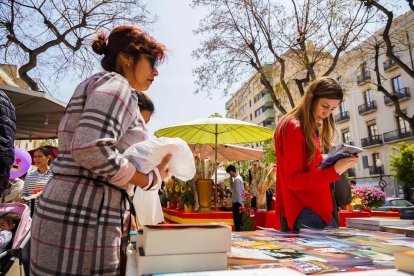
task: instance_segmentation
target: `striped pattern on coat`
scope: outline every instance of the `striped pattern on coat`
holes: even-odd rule
[[[68,105],[59,127],[59,154],[56,161],[52,163],[51,168],[54,175],[41,195],[32,226],[31,273],[35,275],[118,275],[120,271],[120,255],[121,237],[124,209],[120,188],[126,188],[128,183],[123,183],[117,188],[112,187],[111,178],[129,162],[121,155],[130,145],[146,139],[145,125],[138,113],[138,97],[125,78],[115,73],[103,72],[90,77],[79,85]]]

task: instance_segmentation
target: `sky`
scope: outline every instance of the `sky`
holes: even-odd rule
[[[230,97],[223,97],[222,93],[217,93],[210,98],[205,94],[193,94],[196,89],[195,78],[192,73],[196,61],[191,57],[192,51],[200,46],[201,38],[194,35],[193,32],[198,26],[199,20],[207,13],[200,10],[194,9],[190,7],[191,0],[147,0],[148,5],[147,7],[150,13],[157,16],[157,21],[146,29],[156,40],[164,44],[167,48],[167,58],[165,62],[158,66],[159,75],[147,91],[155,106],[155,111],[148,125],[148,133],[150,137],[154,137],[153,134],[156,130],[196,119],[207,117],[217,112],[225,118],[225,103]],[[54,95],[65,102],[68,102],[76,86],[82,79],[73,78],[65,79],[61,85],[60,89],[53,91]]]
[[[225,118],[225,103],[230,97],[224,98],[221,93],[217,93],[210,99],[204,94],[193,94],[196,89],[195,78],[192,73],[196,62],[191,56],[192,51],[196,49],[200,46],[201,39],[193,34],[193,30],[197,28],[199,21],[206,13],[190,7],[190,1],[186,0],[152,0],[147,8],[158,16],[158,20],[151,28],[150,33],[160,42],[164,43],[168,50],[168,60],[159,66],[159,75],[148,91],[149,95],[155,104],[155,113],[148,124],[149,134],[159,129],[173,125],[200,118],[204,118],[217,112]]]

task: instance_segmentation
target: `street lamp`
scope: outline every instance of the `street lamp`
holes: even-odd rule
[[[387,185],[385,181],[385,180],[381,179],[383,178],[383,173],[382,168],[383,164],[381,160],[380,159],[376,159],[376,166],[379,170],[380,177],[379,184],[380,187],[383,192],[384,190]]]

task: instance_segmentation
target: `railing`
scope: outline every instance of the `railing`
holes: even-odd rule
[[[375,135],[361,139],[361,143],[362,147],[366,147],[376,145],[382,144],[383,142],[380,135]]]
[[[404,129],[406,130],[398,130],[387,132],[383,134],[384,140],[385,143],[403,139],[407,138],[414,137],[414,135],[411,131]]]
[[[383,65],[384,71],[390,70],[392,68],[399,65],[397,65],[397,64],[394,60],[390,59],[386,60],[384,63],[383,61]]]
[[[269,109],[271,108],[267,109],[264,112],[264,117],[265,119],[270,118],[275,118],[275,116],[276,114],[274,109]]]
[[[376,175],[381,173],[382,171],[383,173],[383,166],[377,167],[379,166],[369,166],[369,174],[372,175]]]
[[[406,87],[394,92],[397,97],[399,101],[410,98],[410,92],[408,87]],[[385,105],[389,105],[393,104],[393,101],[389,98],[386,96],[384,96],[384,101]]]
[[[360,115],[374,111],[377,109],[376,101],[374,100],[370,102],[368,102],[359,106],[358,107],[358,111]]]
[[[347,170],[348,176],[349,177],[354,177],[357,175],[355,173],[355,169],[354,168],[350,168]]]
[[[369,71],[366,71],[360,75],[357,76],[357,84],[360,85],[364,83],[369,80],[371,80],[371,76]]]
[[[335,122],[338,123],[346,121],[350,119],[350,116],[348,111],[342,111],[342,112],[336,115],[335,118]]]

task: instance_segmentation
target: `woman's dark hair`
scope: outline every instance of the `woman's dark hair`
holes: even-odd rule
[[[164,45],[159,43],[146,32],[136,26],[126,25],[122,25],[112,30],[108,37],[104,32],[98,32],[97,36],[92,42],[92,48],[94,52],[100,55],[105,55],[101,61],[101,64],[104,70],[120,73],[123,72],[117,72],[117,58],[120,52],[133,56],[135,63],[141,55],[146,55],[153,58],[155,64],[161,63],[165,58],[165,53],[166,49]]]
[[[139,108],[141,111],[145,110],[150,112],[153,113],[155,108],[154,109],[154,105],[152,101],[149,97],[145,92],[137,91],[138,97],[138,104]]]
[[[50,157],[48,163],[49,166],[52,161],[52,155],[50,150],[46,147],[40,147],[36,149],[35,148],[34,152],[39,151],[41,151],[46,157]]]

